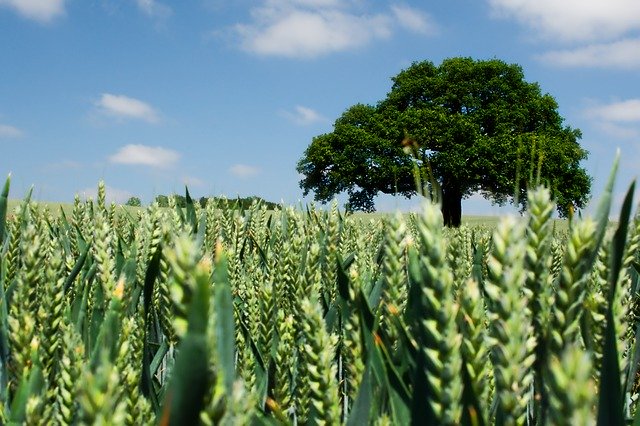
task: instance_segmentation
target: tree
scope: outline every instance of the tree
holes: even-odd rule
[[[173,200],[173,201],[177,207],[182,208],[186,208],[187,203],[186,201],[186,197],[182,195],[178,194],[173,194],[170,196]]]
[[[169,201],[167,196],[165,195],[159,194],[161,195],[156,196],[155,201],[158,205],[160,207],[169,207]]]
[[[142,205],[140,198],[135,196],[131,196],[126,202],[125,205],[130,206],[139,207],[143,206]]]
[[[531,178],[538,177],[551,188],[561,216],[565,216],[573,209],[584,207],[589,197],[591,179],[579,164],[588,154],[578,143],[580,131],[564,125],[554,98],[548,94],[542,94],[538,84],[526,82],[521,67],[498,60],[474,60],[470,58],[450,58],[438,66],[428,61],[414,63],[392,79],[393,85],[387,97],[374,106],[357,104],[347,109],[335,122],[333,132],[314,137],[296,168],[305,177],[299,182],[306,196],[312,190],[316,200],[326,202],[343,191],[349,195],[347,209],[370,211],[374,209],[373,199],[379,192],[410,197],[417,193],[415,174],[431,177],[434,185],[427,184],[427,191],[440,192],[443,217],[447,226],[460,226],[462,210],[462,200],[477,191],[495,203],[517,202],[523,209],[526,205],[526,188],[533,183]]]

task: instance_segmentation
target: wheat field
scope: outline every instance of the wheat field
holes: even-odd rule
[[[552,425],[625,424],[634,420],[638,388],[637,372],[638,278],[640,255],[640,217],[633,216],[632,185],[616,224],[609,224],[613,176],[595,217],[575,218],[566,226],[555,226],[551,193],[542,187],[528,192],[528,211],[521,217],[503,217],[494,224],[469,223],[458,229],[444,229],[439,206],[426,202],[419,213],[356,217],[343,214],[334,202],[330,209],[285,207],[271,212],[257,202],[246,210],[197,205],[187,194],[187,209],[151,207],[126,211],[105,201],[105,185],[99,183],[97,200],[79,200],[61,212],[28,199],[8,206],[9,179],[0,198],[0,421],[4,424],[172,424],[315,424]]]

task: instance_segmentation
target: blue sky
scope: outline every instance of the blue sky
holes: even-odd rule
[[[566,123],[583,131],[582,145],[592,153],[584,165],[593,177],[596,198],[610,169],[616,148],[623,152],[617,199],[640,169],[640,3],[636,0],[456,0],[440,2],[357,0],[188,0],[0,0],[0,175],[12,174],[12,196],[19,198],[33,185],[35,198],[45,201],[71,201],[76,193],[93,196],[98,180],[105,179],[110,200],[123,201],[133,194],[148,202],[160,193],[182,192],[185,182],[194,195],[261,196],[269,200],[295,203],[302,197],[295,165],[314,136],[331,131],[333,120],[354,103],[376,103],[390,90],[390,78],[414,61],[429,60],[438,63],[446,57],[469,56],[479,59],[497,58],[522,65],[528,81],[536,81],[558,101]],[[463,203],[464,214],[494,213],[498,210],[475,196]],[[382,210],[411,208],[418,204],[381,196],[376,205]]]

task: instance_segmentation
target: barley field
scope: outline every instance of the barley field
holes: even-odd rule
[[[357,217],[344,215],[335,204],[329,209],[284,207],[274,212],[257,203],[246,210],[200,207],[187,196],[187,209],[151,207],[126,211],[105,201],[105,185],[99,183],[97,200],[76,201],[62,212],[26,199],[8,208],[9,179],[0,197],[0,424],[192,425],[295,424],[549,425],[636,424],[637,378],[638,276],[640,256],[640,216],[633,215],[632,184],[616,224],[609,224],[613,176],[595,217],[576,218],[564,226],[555,226],[550,192],[542,187],[528,192],[529,209],[523,217],[505,217],[491,224],[467,224],[458,229],[443,228],[439,206],[426,202],[420,213]]]

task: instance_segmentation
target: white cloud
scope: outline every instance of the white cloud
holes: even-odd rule
[[[159,116],[156,110],[148,104],[142,101],[122,95],[117,95],[105,93],[101,95],[101,98],[95,104],[102,113],[113,117],[126,119],[127,118],[143,120],[152,123],[159,122]]]
[[[176,163],[180,158],[180,154],[172,150],[160,147],[155,147],[138,144],[131,144],[123,147],[113,155],[109,157],[110,162],[119,164],[134,165],[143,165],[153,167],[169,167]]]
[[[233,175],[239,178],[243,179],[252,177],[256,175],[260,172],[260,169],[257,167],[244,164],[235,164],[229,168],[229,172]]]
[[[13,126],[0,123],[0,138],[18,138],[23,136],[24,134],[21,130]]]
[[[495,15],[506,18],[513,18],[534,30],[540,35],[547,38],[564,41],[587,41],[618,38],[631,31],[640,29],[640,2],[635,0],[493,0],[488,0]]]
[[[390,8],[400,26],[414,32],[421,34],[433,34],[436,30],[436,26],[429,15],[419,10],[406,6],[395,5]]]
[[[64,13],[64,6],[65,0],[0,0],[0,7],[5,7],[13,9],[19,14],[26,18],[38,21],[44,23],[51,21]]]
[[[242,49],[253,53],[294,58],[311,58],[364,46],[376,39],[385,39],[391,35],[392,21],[389,16],[381,14],[369,15],[353,13],[350,11],[353,1],[320,0],[265,0],[262,6],[251,9],[252,22],[248,24],[237,24],[234,28],[235,35],[239,36]]]
[[[365,46],[376,40],[388,39],[397,27],[422,34],[429,34],[435,32],[436,27],[428,14],[417,9],[402,5],[393,5],[385,13],[363,13],[365,1],[359,0],[262,0],[261,5],[250,9],[251,22],[236,24],[232,29],[233,35],[238,38],[240,47],[247,52],[268,56],[279,56],[293,58],[313,58],[337,52],[350,50]]]
[[[572,49],[558,50],[548,52],[538,56],[539,59],[550,64],[562,67],[584,67],[605,68],[636,69],[640,68],[640,38],[632,38],[609,43],[600,43]]]
[[[596,122],[596,126],[599,130],[608,135],[617,139],[636,139],[640,138],[640,129],[630,125],[626,124],[621,124],[609,122]]]
[[[310,125],[319,122],[326,121],[326,118],[321,115],[316,111],[310,108],[298,105],[294,108],[293,112],[287,111],[282,112],[282,115],[296,124],[303,126],[306,125]]]
[[[105,198],[107,203],[111,203],[122,204],[126,202],[133,194],[130,192],[125,190],[114,188],[109,186],[105,186]],[[97,199],[97,188],[86,188],[77,192],[84,199]]]
[[[593,117],[596,117],[605,121],[612,122],[636,122],[640,123],[640,99],[630,99],[624,101],[616,102],[605,105],[597,106],[588,109],[588,114]]]
[[[172,10],[170,7],[155,0],[135,0],[138,7],[142,12],[151,17],[162,18],[166,18],[172,14]]]
[[[595,105],[585,109],[585,116],[593,121],[594,125],[603,132],[613,137],[620,139],[632,139],[637,138],[640,134],[640,99],[629,99],[627,100],[614,102],[602,105]]]

